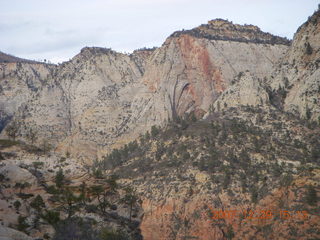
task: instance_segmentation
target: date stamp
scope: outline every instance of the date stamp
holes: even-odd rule
[[[281,210],[283,209],[277,210],[264,209],[254,210],[249,209],[244,210],[232,209],[212,209],[210,208],[211,215],[211,219],[215,220],[224,219],[228,219],[232,220],[236,218],[248,220],[271,220],[277,217],[278,218],[286,220],[292,219],[299,220],[304,220],[308,219],[308,212],[306,211]]]

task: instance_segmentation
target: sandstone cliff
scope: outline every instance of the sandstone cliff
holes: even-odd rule
[[[295,35],[291,47],[283,61],[277,68],[269,79],[271,88],[276,92],[281,92],[282,94],[283,103],[282,103],[284,110],[297,114],[312,121],[319,122],[320,112],[320,101],[320,48],[320,10],[318,10],[300,27]]]
[[[239,73],[248,70],[255,76],[262,79],[270,74],[274,66],[287,51],[289,41],[261,32],[257,27],[236,25],[230,23],[216,20],[209,23],[208,27],[200,26],[197,31],[206,31],[205,35],[194,35],[193,30],[171,35],[160,48],[148,50],[144,49],[137,51],[130,55],[120,54],[108,49],[96,48],[85,48],[70,61],[51,68],[51,74],[38,76],[43,83],[36,94],[30,98],[20,98],[19,105],[15,108],[7,105],[10,109],[4,112],[10,112],[22,105],[15,119],[21,123],[20,137],[24,138],[31,127],[39,132],[39,139],[46,138],[57,147],[57,151],[70,152],[86,160],[99,158],[111,148],[115,147],[134,139],[153,125],[162,125],[166,122],[194,111],[199,117],[208,112],[210,106],[225,89],[229,87],[232,81]],[[41,72],[48,72],[45,65],[40,65],[44,68]],[[8,81],[7,77],[3,77],[3,82]],[[26,89],[25,93],[32,90]],[[5,98],[3,102],[9,102]]]

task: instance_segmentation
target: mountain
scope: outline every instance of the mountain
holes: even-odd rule
[[[80,239],[107,239],[112,236],[127,239],[288,239],[320,239],[319,227],[320,129],[319,33],[320,25],[320,9],[299,28],[292,41],[263,32],[254,25],[240,25],[221,19],[216,19],[193,29],[174,32],[159,48],[137,50],[130,54],[122,54],[106,48],[86,47],[69,61],[58,65],[22,62],[0,63],[0,121],[1,125],[0,162],[0,207],[10,218],[0,218],[6,227],[14,227],[35,237],[62,239],[72,233]]]
[[[194,36],[194,30],[174,34],[168,38],[162,46],[156,49],[136,51],[132,54],[128,55],[115,52],[109,49],[97,48],[85,48],[70,61],[54,67],[41,65],[42,69],[34,70],[42,83],[41,90],[29,99],[24,99],[15,105],[21,109],[17,111],[13,108],[2,110],[2,115],[10,117],[16,112],[15,116],[16,120],[21,122],[22,126],[19,134],[24,137],[29,128],[34,128],[39,134],[39,139],[50,137],[49,141],[56,146],[58,151],[64,152],[68,151],[85,160],[99,158],[114,147],[119,146],[134,139],[153,125],[163,125],[166,121],[182,116],[186,113],[195,112],[200,116],[208,112],[210,106],[240,72],[248,70],[260,79],[270,74],[274,66],[288,49],[288,41],[260,31],[257,27],[236,25],[222,21],[220,37],[214,40],[218,28],[221,20],[210,21],[208,31],[204,35]],[[10,81],[12,89],[21,89],[18,82]],[[11,72],[8,65],[3,65],[4,72]],[[200,26],[197,31],[203,32],[204,27]],[[221,38],[223,34],[230,37],[225,39]],[[7,80],[4,74],[2,82]],[[27,64],[23,69],[31,66]]]
[[[25,63],[39,63],[36,61],[25,59],[19,58],[12,55],[7,54],[0,51],[0,63],[18,63],[16,62]]]

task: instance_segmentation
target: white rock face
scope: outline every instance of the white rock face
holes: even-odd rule
[[[73,155],[85,160],[100,158],[113,147],[121,146],[150,129],[152,125],[162,125],[168,120],[194,111],[200,117],[206,113],[213,102],[231,85],[231,81],[241,72],[248,70],[256,77],[248,78],[247,87],[254,90],[245,89],[241,86],[240,100],[244,103],[253,101],[251,97],[257,94],[263,94],[255,101],[266,101],[265,93],[260,90],[259,83],[255,82],[258,78],[262,79],[271,73],[274,66],[286,53],[288,46],[281,44],[271,44],[270,35],[262,33],[258,28],[247,27],[243,26],[243,32],[240,25],[232,30],[232,23],[226,23],[229,27],[223,27],[223,34],[233,34],[236,39],[215,39],[213,35],[207,35],[216,27],[214,23],[210,23],[210,31],[203,36],[198,36],[192,32],[177,34],[168,38],[160,48],[149,51],[136,51],[130,55],[121,54],[107,49],[97,48],[85,48],[76,56],[72,60],[52,69],[41,89],[29,99],[24,99],[25,103],[15,115],[17,120],[21,122],[20,137],[25,138],[28,129],[32,128],[38,131],[39,139],[47,139],[56,146],[56,150],[62,152],[68,151]],[[263,43],[256,43],[256,38],[261,38]],[[236,40],[241,36],[240,42]]]
[[[242,105],[247,106],[251,106],[255,107],[264,105],[269,104],[269,97],[263,84],[261,80],[252,74],[248,71],[247,71],[240,74],[238,81],[233,85],[232,85],[224,91],[214,103],[211,110],[214,111],[220,111],[223,109],[230,107],[237,107]]]
[[[23,233],[13,229],[6,227],[0,225],[0,240],[32,240],[32,238]]]
[[[284,99],[284,110],[297,114],[304,118],[314,121],[319,121],[320,113],[320,11],[318,10],[309,19],[309,20],[300,27],[294,37],[292,45],[282,63],[275,71],[269,83],[272,89],[277,90],[281,87],[286,91],[286,95]]]
[[[2,166],[1,165],[0,172],[0,173],[9,178],[11,182],[16,183],[20,183],[27,182],[31,184],[32,185],[36,183],[36,179],[30,172],[25,169],[21,168],[15,164],[9,163]]]
[[[41,89],[43,83],[46,79],[50,72],[51,65],[33,63],[0,63],[0,131],[4,124],[16,113],[20,106],[27,102],[30,99]]]

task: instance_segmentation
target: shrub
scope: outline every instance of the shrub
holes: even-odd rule
[[[151,134],[152,138],[155,138],[159,133],[160,132],[157,126],[153,125],[151,128]]]
[[[37,195],[32,201],[30,204],[31,207],[35,209],[39,212],[41,211],[41,209],[45,207],[45,204],[42,197],[39,195]]]
[[[65,177],[63,173],[63,170],[60,168],[55,177],[55,183],[58,188],[61,188],[63,185],[65,181]]]
[[[18,221],[17,229],[20,231],[26,232],[26,230],[29,226],[29,224],[27,224],[26,219],[26,217],[24,217],[20,215],[19,214]]]
[[[100,233],[100,239],[103,240],[125,240],[130,238],[124,233],[120,231],[116,231],[107,229],[108,228],[103,228]]]
[[[79,218],[73,218],[62,221],[56,225],[56,231],[53,240],[99,240],[99,237],[97,232],[93,229],[92,222],[90,221],[84,221],[83,219]]]
[[[21,202],[18,200],[16,200],[13,204],[17,212],[18,210],[19,212],[19,208],[21,207]]]
[[[258,201],[258,192],[256,188],[257,187],[253,187],[251,190],[251,199],[252,203],[257,203]]]
[[[9,138],[11,138],[14,142],[16,138],[19,130],[20,128],[20,123],[19,125],[16,121],[12,121],[14,122],[11,122],[9,126],[6,129],[6,133]]]
[[[26,136],[26,137],[30,142],[31,144],[35,144],[34,143],[37,139],[37,135],[38,135],[37,131],[31,128],[30,128],[27,133]]]
[[[50,224],[53,225],[57,224],[60,220],[60,213],[55,211],[47,210],[46,209],[45,215],[44,213],[41,217]]]
[[[230,240],[235,237],[235,236],[232,225],[230,224],[229,224],[227,229],[226,236],[227,239]]]
[[[306,54],[311,55],[313,51],[313,50],[309,42],[308,42],[305,44],[306,48]]]

